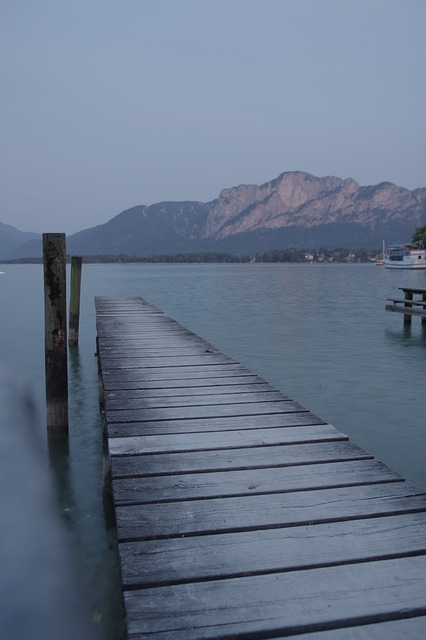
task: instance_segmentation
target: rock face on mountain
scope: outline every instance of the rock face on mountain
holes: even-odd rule
[[[411,191],[386,182],[373,186],[361,186],[351,178],[345,179],[331,176],[317,177],[305,172],[285,172],[275,179],[262,185],[243,185],[223,190],[217,199],[207,203],[197,202],[164,202],[148,206],[141,205],[122,212],[105,224],[79,232],[67,239],[68,252],[85,255],[115,255],[122,254],[140,256],[197,251],[226,251],[250,255],[275,248],[297,247],[302,248],[380,248],[384,239],[387,243],[410,240],[415,228],[426,224],[426,187]],[[20,256],[25,251],[25,247],[20,250]]]
[[[330,225],[356,225],[363,229],[373,231],[379,226],[384,233],[387,227],[391,230],[401,225],[413,228],[423,223],[426,213],[426,189],[411,191],[398,187],[391,183],[382,183],[376,186],[363,187],[350,178],[345,180],[334,177],[318,178],[304,172],[289,172],[283,174],[276,179],[261,186],[244,185],[222,191],[218,199],[212,202],[203,233],[204,237],[223,238],[253,231],[298,227],[308,229]],[[345,238],[344,243],[350,243],[350,238]]]

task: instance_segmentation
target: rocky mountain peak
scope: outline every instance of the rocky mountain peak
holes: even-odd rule
[[[253,185],[244,185],[222,191],[218,199],[214,201],[208,215],[203,235],[205,237],[215,236],[221,238],[238,233],[242,233],[261,228],[276,228],[296,224],[311,226],[317,224],[324,214],[324,207],[320,203],[332,196],[336,199],[334,208],[341,206],[347,209],[348,201],[352,202],[361,187],[352,177],[344,180],[335,176],[317,177],[305,172],[293,171],[283,173],[275,179],[259,186]],[[302,210],[304,221],[300,221]]]

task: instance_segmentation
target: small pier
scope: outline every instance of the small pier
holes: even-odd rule
[[[426,637],[426,495],[311,412],[141,298],[96,298],[99,371],[101,379],[108,468],[117,527],[127,638],[169,640],[302,638],[306,640],[406,640]]]
[[[413,315],[420,316],[424,325],[426,322],[426,289],[418,288],[400,287],[399,289],[404,292],[404,298],[388,298],[388,300],[391,304],[386,304],[386,310],[404,314],[404,324],[411,325],[411,320]]]

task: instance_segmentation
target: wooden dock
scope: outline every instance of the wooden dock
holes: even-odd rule
[[[404,294],[404,298],[388,298],[388,302],[392,304],[387,304],[385,308],[388,311],[400,313],[404,313],[404,324],[409,325],[411,324],[411,319],[413,315],[420,316],[424,325],[426,322],[426,289],[422,288],[401,287],[399,288]]]
[[[243,366],[175,322],[141,298],[96,298],[99,367],[104,400],[104,415],[111,482],[118,534],[123,596],[128,639],[151,638],[165,640],[302,638],[306,640],[406,640],[426,637],[426,494],[368,454],[345,436]]]

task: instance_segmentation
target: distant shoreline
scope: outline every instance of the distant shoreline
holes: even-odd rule
[[[362,249],[309,250],[290,248],[284,249],[273,249],[253,257],[227,253],[213,252],[151,255],[147,256],[109,255],[83,255],[83,263],[90,264],[187,264],[250,263],[291,263],[295,264],[324,263],[375,263],[381,256],[380,250]],[[0,264],[42,264],[42,257],[27,257],[12,259],[0,259]],[[71,262],[71,256],[67,255],[67,262]]]

